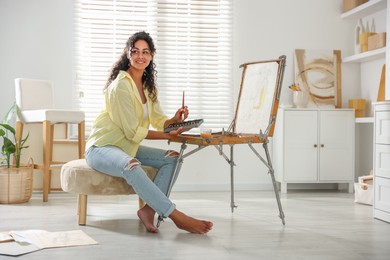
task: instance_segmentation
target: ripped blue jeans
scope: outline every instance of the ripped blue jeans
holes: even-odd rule
[[[174,172],[178,158],[170,154],[171,151],[143,146],[140,146],[135,157],[133,158],[116,146],[105,146],[101,147],[91,146],[86,152],[86,161],[89,166],[96,170],[112,176],[120,177],[124,178],[127,182],[131,186],[141,199],[152,208],[162,217],[166,218],[175,210],[176,206],[169,199],[166,194],[169,187],[169,183]],[[141,165],[150,166],[159,169],[153,182],[147,175],[141,167]],[[130,163],[133,159],[137,160],[136,163]]]

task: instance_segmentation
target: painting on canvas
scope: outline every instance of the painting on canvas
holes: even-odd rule
[[[299,87],[303,91],[309,92],[310,99],[308,107],[329,108],[341,108],[341,51],[337,50],[315,50],[295,49],[295,82]]]

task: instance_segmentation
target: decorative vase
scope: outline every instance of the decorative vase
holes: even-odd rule
[[[293,91],[293,102],[296,108],[306,108],[309,101],[309,93],[305,91]]]

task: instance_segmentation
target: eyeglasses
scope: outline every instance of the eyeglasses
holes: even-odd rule
[[[150,57],[151,55],[151,51],[147,49],[142,50],[142,51],[138,49],[132,49],[130,52],[132,57],[133,56],[140,56],[142,53],[142,56],[146,57]]]

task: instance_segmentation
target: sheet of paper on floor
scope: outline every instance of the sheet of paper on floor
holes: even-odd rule
[[[0,254],[7,255],[19,255],[28,253],[42,249],[48,248],[63,247],[75,246],[92,245],[99,244],[81,230],[66,231],[58,232],[50,232],[43,230],[25,230],[23,231],[11,231],[7,233],[0,233],[0,241],[9,241],[11,236],[14,241],[8,242],[4,242],[0,243]]]

